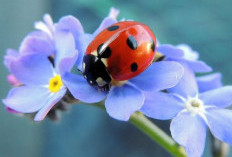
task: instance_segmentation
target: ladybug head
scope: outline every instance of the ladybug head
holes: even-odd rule
[[[112,81],[111,77],[107,69],[104,64],[99,57],[89,54],[87,55],[85,55],[83,61],[83,75],[84,77],[90,85],[94,86],[99,89],[105,91],[109,91],[111,85],[111,81]]]

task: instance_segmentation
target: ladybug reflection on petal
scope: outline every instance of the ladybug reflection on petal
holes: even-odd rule
[[[89,45],[83,60],[83,74],[88,83],[96,87],[101,90],[105,91],[109,91],[112,84],[116,84],[119,82],[128,80],[136,76],[145,70],[152,62],[154,58],[155,54],[156,39],[149,27],[141,23],[132,21],[122,21],[124,22],[119,22],[112,25],[100,32],[96,37]]]

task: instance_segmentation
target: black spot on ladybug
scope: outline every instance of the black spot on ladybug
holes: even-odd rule
[[[119,27],[120,26],[114,25],[107,28],[108,31],[113,31],[118,29]]]
[[[151,43],[152,41],[151,48],[154,53],[155,49],[155,44],[153,40],[152,39]]]
[[[137,71],[138,66],[137,63],[136,64],[135,62],[131,64],[131,71],[133,72]]]
[[[108,46],[104,48],[103,47],[104,44],[103,43],[99,45],[97,49],[97,53],[99,58],[109,58],[110,57],[112,52],[109,46]]]
[[[132,36],[129,36],[127,39],[127,44],[131,49],[135,50],[138,46],[136,39]]]

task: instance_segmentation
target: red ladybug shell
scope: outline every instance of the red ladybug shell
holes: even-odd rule
[[[141,23],[132,21],[124,21],[116,23],[105,29],[95,37],[95,38],[89,45],[86,52],[86,55],[89,54],[97,56],[101,54],[103,55],[102,60],[110,74],[113,79],[117,81],[122,81],[130,79],[144,71],[152,62],[154,58],[155,52],[156,39],[149,27]],[[103,49],[104,53],[101,52]]]

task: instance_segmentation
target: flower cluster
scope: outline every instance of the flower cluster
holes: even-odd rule
[[[225,108],[232,104],[232,86],[222,86],[220,73],[197,77],[196,78],[195,73],[211,72],[213,69],[202,61],[198,60],[199,54],[191,49],[188,45],[183,44],[175,46],[167,44],[158,44],[156,51],[161,57],[155,59],[152,65],[139,75],[129,80],[119,83],[113,84],[109,91],[101,91],[92,86],[86,81],[82,75],[82,60],[87,47],[97,34],[104,29],[117,22],[118,10],[111,8],[109,15],[103,21],[94,33],[86,33],[78,19],[72,16],[67,16],[63,17],[55,24],[49,15],[44,15],[44,20],[35,23],[36,30],[27,35],[22,42],[19,50],[8,49],[4,59],[4,63],[9,72],[8,81],[13,87],[3,101],[8,111],[16,114],[35,113],[35,121],[43,120],[47,115],[62,105],[70,103],[69,98],[86,103],[96,103],[104,100],[107,113],[112,117],[118,120],[127,121],[133,113],[139,111],[149,117],[162,120],[167,120],[172,119],[170,128],[172,136],[180,145],[184,146],[189,157],[197,157],[203,155],[207,126],[215,137],[232,145],[232,112]],[[80,72],[73,73],[73,68]]]

